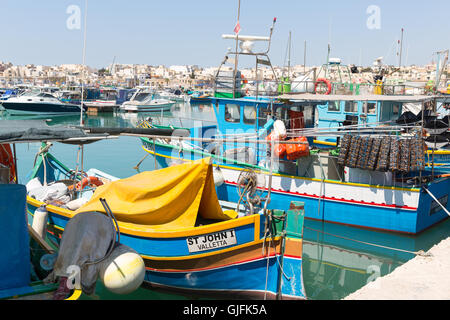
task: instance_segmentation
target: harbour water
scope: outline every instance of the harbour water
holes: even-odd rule
[[[318,300],[329,299],[341,299],[380,276],[384,276],[415,256],[419,250],[426,251],[435,244],[450,236],[450,219],[448,219],[416,236],[371,231],[317,221],[306,220],[304,230],[303,261],[303,279],[308,299]],[[134,137],[121,137],[85,145],[83,165],[85,169],[96,168],[121,178],[126,178],[138,172],[134,167],[148,154],[142,149],[140,138]],[[128,113],[84,115],[84,125],[91,127],[134,127],[139,120],[150,117],[159,122],[187,127],[202,123],[206,125],[216,121],[211,105],[200,105],[178,104],[173,107],[170,113]],[[93,299],[149,299],[153,300],[188,299],[193,297],[188,297],[153,291],[141,288],[132,294],[126,296],[113,294],[99,286]],[[17,144],[17,150],[19,182],[25,183],[35,160],[35,156],[40,146],[39,142],[34,144]],[[71,168],[81,165],[78,155],[79,150],[78,146],[55,143],[50,151]],[[50,125],[65,124],[79,125],[79,115],[55,117],[48,120]],[[158,166],[150,154],[139,166],[139,171],[154,170]],[[39,117],[14,117],[2,116],[2,119],[30,119]]]

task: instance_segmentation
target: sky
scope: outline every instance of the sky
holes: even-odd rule
[[[303,64],[305,40],[306,42],[306,65],[320,65],[326,62],[328,42],[331,46],[330,56],[340,58],[344,64],[371,65],[376,58],[383,57],[386,64],[398,65],[398,41],[404,28],[402,65],[423,65],[437,58],[433,53],[450,48],[450,0],[419,0],[352,0],[336,1],[326,0],[314,1],[292,0],[241,0],[240,17],[241,35],[267,36],[274,17],[278,18],[273,33],[269,55],[272,63],[279,66],[287,65],[289,31],[291,35],[290,65]],[[106,67],[112,63],[162,65],[198,65],[202,67],[215,67],[219,65],[229,48],[234,48],[234,41],[222,39],[221,34],[232,34],[237,20],[238,0],[89,0],[87,6],[85,64],[95,68]],[[0,27],[2,38],[0,45],[0,61],[11,62],[16,65],[32,64],[41,65],[79,64],[83,62],[85,0],[0,0]],[[242,66],[254,66],[254,60],[241,59]],[[70,10],[74,6],[80,9],[80,14]],[[262,48],[260,43],[254,47]]]

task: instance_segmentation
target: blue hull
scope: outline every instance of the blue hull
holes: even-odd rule
[[[413,234],[417,234],[449,217],[446,213],[425,191],[421,191],[417,208],[388,207],[381,204],[377,205],[363,204],[341,201],[337,199],[327,199],[274,190],[272,190],[271,200],[267,208],[287,210],[291,201],[302,201],[305,205],[305,218],[377,230]],[[450,179],[446,178],[436,180],[427,187],[435,197],[445,202],[446,209],[450,211],[450,204],[447,200],[450,189]],[[171,158],[178,157],[178,152],[174,152],[173,148],[156,145],[157,163],[162,167],[167,167],[172,162]],[[238,203],[239,197],[236,185],[226,182],[217,189],[219,199]],[[184,159],[197,160],[203,156],[198,153],[191,153],[184,151]],[[152,148],[147,146],[147,151],[152,152]]]
[[[278,268],[277,259],[274,257],[268,259],[264,259],[227,266],[219,269],[201,271],[179,272],[160,272],[147,270],[145,280],[148,283],[153,287],[177,289],[182,292],[186,292],[202,294],[209,293],[217,294],[235,298],[237,294],[241,298],[256,298],[260,299],[269,298],[273,299],[276,295],[278,282],[276,275],[278,274]],[[293,298],[298,299],[306,298],[304,294],[301,272],[301,261],[284,256],[283,264],[283,268],[290,277],[283,277],[282,282],[283,299]],[[270,275],[268,276],[266,284],[266,274]]]

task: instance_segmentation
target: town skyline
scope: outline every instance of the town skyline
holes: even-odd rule
[[[369,66],[377,58],[383,56],[386,64],[398,66],[400,58],[403,65],[426,65],[436,58],[435,52],[445,50],[449,39],[445,15],[450,9],[450,2],[438,0],[426,4],[418,1],[352,1],[338,4],[331,1],[316,3],[303,3],[296,1],[285,1],[281,4],[248,0],[242,0],[240,14],[241,34],[268,36],[273,17],[277,19],[272,39],[270,55],[274,65],[285,65],[289,33],[292,32],[291,51],[291,65],[303,64],[305,41],[306,45],[306,65],[311,66],[324,64],[327,58],[328,44],[331,49],[330,56],[341,58],[344,63]],[[126,2],[120,1],[90,1],[87,9],[86,48],[85,64],[94,68],[106,67],[113,61],[123,64],[184,65],[212,66],[220,63],[228,47],[233,47],[233,41],[221,39],[222,34],[232,34],[236,23],[237,1],[214,2],[201,0],[187,3],[180,1],[136,1]],[[85,0],[59,1],[55,3],[47,1],[37,3],[26,0],[18,1],[4,0],[3,11],[8,13],[0,22],[0,28],[10,31],[4,39],[0,60],[10,61],[15,65],[35,64],[42,65],[82,64]],[[402,29],[404,30],[402,50],[398,47]]]

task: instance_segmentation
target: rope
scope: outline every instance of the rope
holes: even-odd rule
[[[314,231],[333,236],[339,238],[356,242],[369,245],[387,249],[409,253],[416,255],[425,256],[430,256],[430,254],[426,253],[422,250],[416,251],[412,251],[386,246],[381,245],[367,242],[359,240],[353,239],[347,237],[341,236],[323,231],[321,230],[315,229],[305,226],[303,227],[313,231]]]
[[[436,197],[424,186],[423,185],[423,189],[438,203],[446,213],[450,216],[450,212],[446,209]]]

